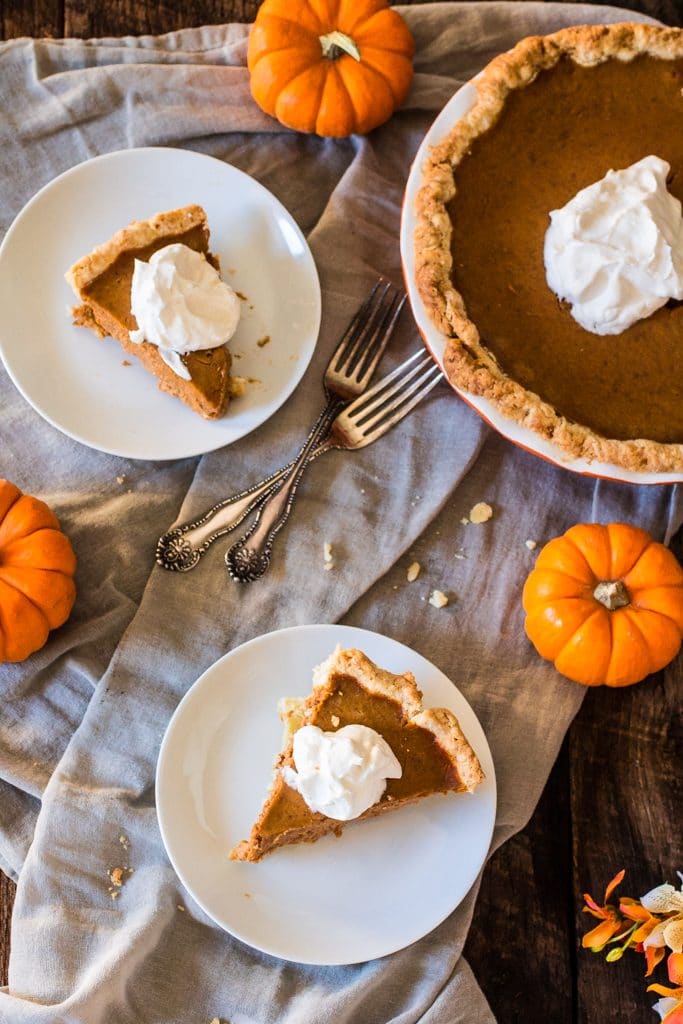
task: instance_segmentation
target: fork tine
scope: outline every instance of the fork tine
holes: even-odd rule
[[[380,278],[376,283],[367,299],[363,302],[350,322],[339,343],[331,361],[335,372],[340,372],[342,365],[348,361],[356,350],[359,339],[367,332],[368,327],[374,320],[382,306],[383,300],[387,292],[392,286],[387,282]]]
[[[440,376],[440,370],[431,365],[419,378],[412,375],[397,395],[390,401],[384,402],[380,405],[356,420],[356,425],[364,431],[371,430],[384,418],[398,409],[427,383]]]
[[[367,352],[371,350],[380,334],[393,305],[394,299],[397,293],[393,286],[387,282],[378,299],[377,303],[365,320],[344,358],[335,368],[336,372],[350,379],[355,375]],[[389,303],[384,304],[387,298]]]
[[[435,366],[436,373],[431,372],[422,379],[428,381],[414,395],[411,400],[397,408],[394,415],[380,423],[376,423],[373,427],[363,431],[365,444],[369,444],[380,437],[404,418],[432,391],[435,386],[444,380],[444,374]]]
[[[416,374],[429,367],[434,365],[433,361],[426,351],[418,351],[410,357],[356,399],[346,410],[355,420],[362,418],[379,408],[395,395],[401,392],[407,382]]]
[[[351,413],[349,417],[355,428],[367,441],[376,439],[407,415],[443,378],[442,372],[428,355],[426,359],[414,364],[406,375],[398,378],[390,388],[380,395],[369,406]]]
[[[355,372],[356,379],[359,387],[364,390],[367,386],[374,373],[379,361],[385,350],[407,298],[407,294],[396,293],[387,308],[384,318],[377,328],[372,339],[366,348],[365,356],[360,360]]]
[[[340,340],[331,360],[338,361],[341,357],[350,340],[363,322],[370,308],[375,301],[378,289],[384,283],[381,277],[376,282],[367,298],[363,301],[350,321]]]

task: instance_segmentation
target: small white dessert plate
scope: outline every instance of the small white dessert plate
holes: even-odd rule
[[[174,713],[161,746],[156,777],[157,812],[162,836],[174,869],[193,898],[215,922],[249,945],[272,955],[301,963],[334,965],[362,962],[395,952],[427,934],[457,907],[475,881],[489,850],[496,810],[495,773],[487,741],[472,709],[450,680],[422,656],[392,639],[357,628],[334,625],[298,626],[263,635],[233,650],[208,669],[190,689]],[[348,826],[340,838],[327,837],[314,844],[284,847],[257,863],[231,862],[227,853],[240,840],[247,837],[269,787],[283,735],[276,704],[281,696],[306,696],[311,692],[312,670],[339,645],[359,648],[380,665],[394,672],[413,671],[427,705],[450,707],[456,714],[487,775],[474,794],[434,796],[384,816]]]
[[[65,434],[91,447],[124,457],[157,460],[182,458],[214,450],[241,438],[267,420],[292,393],[309,363],[317,341],[321,310],[320,288],[316,268],[306,240],[292,217],[275,197],[251,177],[223,161],[191,151],[168,148],[144,148],[118,151],[84,162],[54,179],[30,200],[11,226],[0,249],[0,353],[12,381],[37,412]],[[253,380],[244,396],[231,403],[225,417],[207,422],[177,399],[158,390],[155,379],[111,339],[98,340],[89,330],[73,326],[69,308],[77,302],[63,275],[73,263],[129,223],[194,202],[205,208],[211,235],[211,250],[220,257],[222,278],[244,296],[241,322],[229,347],[235,358],[233,373]]]
[[[431,321],[417,288],[415,276],[414,233],[416,224],[415,201],[422,184],[422,170],[430,147],[442,141],[455,125],[468,111],[476,100],[476,86],[469,81],[455,93],[430,127],[419,148],[410,171],[404,196],[400,232],[401,256],[406,287],[415,321],[425,344],[442,369],[447,339]],[[667,484],[683,482],[683,473],[634,472],[608,463],[590,462],[583,459],[569,459],[560,448],[529,429],[504,416],[493,403],[484,397],[471,394],[453,386],[454,391],[498,432],[520,447],[554,464],[581,474],[616,481],[640,484]]]

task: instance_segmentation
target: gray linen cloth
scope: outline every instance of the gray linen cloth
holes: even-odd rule
[[[207,1022],[214,1017],[236,1024],[327,1022],[485,1023],[494,1017],[461,955],[478,886],[434,932],[401,953],[350,968],[305,968],[257,953],[214,926],[184,892],[166,858],[156,823],[153,782],[159,743],[177,702],[203,670],[228,649],[269,629],[301,623],[341,621],[377,630],[413,646],[445,671],[470,699],[487,733],[497,770],[499,802],[493,849],[521,828],[531,814],[583,692],[538,658],[523,634],[520,587],[535,558],[525,540],[545,541],[580,520],[638,522],[666,542],[680,523],[681,503],[674,488],[642,488],[592,481],[548,465],[497,437],[444,386],[382,442],[356,455],[333,453],[312,466],[268,579],[244,589],[227,580],[219,543],[194,572],[180,577],[152,567],[155,538],[172,522],[195,516],[221,497],[282,465],[321,404],[320,378],[335,338],[377,273],[400,281],[398,234],[402,191],[412,157],[430,121],[460,84],[522,35],[626,16],[613,8],[535,4],[436,4],[403,10],[417,41],[415,84],[402,110],[369,137],[330,141],[288,133],[254,107],[245,70],[247,26],[210,27],[151,38],[94,41],[13,41],[0,46],[0,227],[4,230],[36,189],[81,160],[116,148],[154,144],[186,146],[227,160],[255,176],[284,202],[308,236],[322,280],[323,324],[316,356],[296,394],[271,421],[235,445],[199,459],[150,465],[93,452],[43,423],[1,373],[2,474],[54,506],[79,555],[78,600],[69,623],[26,663],[1,668],[0,761],[0,865],[18,880],[8,989],[0,994],[0,1020],[8,1022]],[[108,868],[120,862],[119,835],[128,835],[133,874],[115,903],[108,896]],[[461,518],[482,499],[493,505],[494,518],[486,525],[462,525]],[[415,348],[416,334],[406,317],[388,363]],[[451,594],[450,606],[439,611],[424,600],[434,587]],[[332,573],[322,569],[322,541],[334,543],[337,565]],[[415,558],[424,566],[418,583],[407,585],[404,569]]]

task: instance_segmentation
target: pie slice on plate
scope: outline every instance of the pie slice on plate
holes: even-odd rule
[[[315,670],[313,692],[304,701],[285,700],[281,712],[286,728],[285,744],[276,762],[273,783],[248,839],[242,841],[229,853],[233,860],[257,861],[273,850],[285,845],[315,841],[331,833],[339,835],[347,822],[311,809],[299,790],[286,780],[296,778],[295,741],[298,733],[306,727],[317,727],[327,738],[349,726],[364,726],[378,734],[398,762],[400,777],[387,778],[386,787],[377,800],[354,819],[361,820],[394,810],[435,793],[471,792],[483,778],[482,769],[454,714],[446,708],[423,708],[421,694],[411,673],[396,675],[378,667],[359,650],[337,650]]]
[[[208,262],[218,270],[218,259],[209,252],[209,230],[205,211],[198,204],[189,206],[158,214],[148,220],[133,222],[72,266],[65,276],[81,304],[73,310],[74,324],[88,328],[100,337],[110,336],[116,339],[126,352],[136,356],[145,368],[157,377],[159,388],[177,397],[205,418],[217,418],[223,415],[233,390],[230,375],[231,357],[224,345],[183,354],[182,360],[191,378],[187,381],[171,369],[163,359],[157,346],[145,341],[134,343],[129,335],[139,327],[131,310],[131,289],[135,260],[148,261],[155,252],[169,245],[180,243],[204,255]]]

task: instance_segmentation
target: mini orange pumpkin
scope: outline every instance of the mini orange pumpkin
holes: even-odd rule
[[[10,481],[0,479],[0,662],[18,662],[45,645],[50,630],[63,624],[71,612],[76,593],[73,577],[76,566],[76,559],[71,544],[60,529],[58,520],[46,504],[36,498],[24,494]]]
[[[387,0],[265,0],[258,12],[249,37],[248,62],[252,95],[259,105],[283,124],[298,131],[336,137],[368,132],[388,119],[406,97],[412,80],[413,37],[403,19],[388,6]]]
[[[579,524],[544,546],[524,586],[523,605],[527,615],[524,629],[541,656],[553,662],[560,673],[586,686],[605,685],[618,687],[633,684],[668,664],[678,654],[683,634],[683,570],[672,553],[663,545],[654,541],[644,530],[626,524]]]

